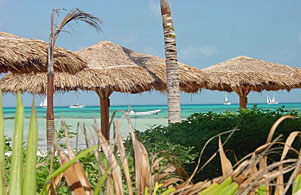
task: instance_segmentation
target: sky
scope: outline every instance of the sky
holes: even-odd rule
[[[281,0],[190,0],[169,0],[175,29],[179,61],[198,68],[204,68],[237,56],[242,55],[301,68],[301,27],[300,23],[301,13],[301,0]],[[56,45],[72,51],[88,47],[102,40],[108,40],[134,50],[157,56],[164,57],[164,41],[159,0],[116,0],[112,1],[106,0],[29,0],[0,0],[0,30],[28,38],[33,38],[48,41],[50,29],[50,15],[51,9],[63,8],[68,10],[78,8],[99,18],[103,21],[103,33],[99,33],[84,23],[72,23],[65,28],[69,33],[61,33],[57,41]],[[111,96],[111,105],[144,104],[167,104],[167,95],[153,91],[135,95],[114,92]],[[54,100],[54,106],[62,106],[80,102],[87,105],[99,105],[98,96],[93,92],[70,92],[62,94],[56,94]],[[301,102],[301,89],[294,89],[289,92],[285,91],[269,92],[265,91],[261,93],[251,92],[248,97],[249,103],[264,103],[267,95],[275,95],[276,100],[280,102]],[[224,92],[202,90],[199,94],[181,94],[181,104],[199,104],[224,103]],[[15,106],[15,96],[6,93],[3,97],[3,106]],[[25,93],[22,97],[25,106],[30,106],[33,96]],[[228,99],[233,103],[238,103],[239,99],[235,93],[227,93]],[[36,102],[39,103],[42,97],[36,95]],[[66,13],[62,10],[61,17]]]

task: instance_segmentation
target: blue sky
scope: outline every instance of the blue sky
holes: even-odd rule
[[[183,62],[198,68],[203,68],[226,60],[236,56],[242,55],[301,68],[301,27],[300,23],[301,13],[301,0],[295,0],[286,1],[280,0],[193,0],[187,1],[181,0],[170,0],[172,15],[176,32],[178,55],[179,61]],[[90,27],[83,23],[73,23],[65,29],[72,33],[62,33],[58,39],[57,45],[73,51],[87,47],[101,40],[109,40],[134,50],[158,56],[164,57],[164,50],[162,24],[159,4],[159,0],[132,0],[128,1],[120,0],[111,1],[97,0],[42,0],[0,0],[0,30],[30,38],[35,38],[48,41],[50,25],[50,12],[52,8],[63,8],[68,9],[79,8],[100,18],[103,22],[103,33],[98,33]],[[167,96],[154,91],[136,95],[113,93],[111,97],[111,105],[130,104],[166,104]],[[83,92],[77,93],[72,92],[63,94],[56,94],[55,99],[55,105],[60,106],[78,102],[88,105],[98,105],[99,100],[94,92]],[[181,100],[182,104],[223,103],[223,92],[219,92],[203,90],[200,94],[181,94]],[[274,95],[281,102],[301,102],[301,89],[295,89],[290,92],[282,91],[274,92],[250,93],[249,98],[250,103],[264,102],[267,94]],[[5,106],[15,106],[15,99],[12,95],[6,94],[3,100]],[[238,97],[234,92],[227,95],[232,103],[238,102]],[[23,100],[25,105],[30,105],[32,96],[25,93]],[[38,104],[41,98],[37,96]]]

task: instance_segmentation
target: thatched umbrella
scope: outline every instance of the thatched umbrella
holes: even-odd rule
[[[57,73],[54,81],[55,91],[86,90],[95,90],[100,99],[101,115],[101,128],[104,135],[109,139],[109,98],[112,92],[138,93],[154,89],[162,91],[166,91],[166,72],[165,59],[145,54],[131,50],[108,41],[103,41],[82,50],[74,52],[87,61],[89,67],[73,75],[66,73]],[[11,92],[15,93],[18,89],[22,92],[28,92],[34,94],[45,94],[47,86],[46,74],[42,73],[36,74],[32,73],[30,74],[9,74],[2,78],[0,82],[0,87],[5,92]],[[179,65],[180,89],[185,92],[193,93],[204,87],[207,76],[200,70],[190,66],[180,63]]]
[[[272,91],[281,90],[291,90],[289,89],[300,87],[301,81],[300,69],[288,66],[256,59],[244,56],[239,56],[224,62],[202,69],[204,72],[208,73],[209,77],[208,82],[206,88],[211,90],[215,90],[231,92],[234,91],[239,95],[240,99],[240,108],[246,108],[247,100],[247,96],[250,91],[255,91],[260,92],[264,90]]]
[[[48,43],[40,40],[23,38],[15,35],[0,31],[0,72],[3,73],[10,71],[13,72],[20,72],[24,73],[35,72],[47,72],[47,51]],[[78,55],[59,47],[55,47],[54,52],[54,56],[55,60],[54,69],[55,71],[64,72],[68,72],[73,74],[88,66]]]

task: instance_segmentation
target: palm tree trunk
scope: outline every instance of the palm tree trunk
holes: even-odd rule
[[[163,28],[165,44],[166,67],[167,82],[168,104],[168,124],[173,123],[180,122],[181,118],[180,97],[179,85],[178,66],[177,57],[176,42],[176,38],[170,10],[168,0],[160,0],[162,18],[163,24]]]
[[[50,154],[51,148],[53,144],[55,135],[54,118],[53,103],[54,83],[54,70],[53,65],[54,67],[53,49],[54,45],[53,34],[53,25],[54,13],[52,10],[51,15],[51,30],[49,43],[48,50],[48,65],[47,84],[47,116],[46,126],[47,146],[47,150]]]
[[[81,21],[85,22],[96,29],[97,31],[101,31],[100,24],[101,24],[101,20],[94,16],[90,14],[84,12],[78,9],[74,9],[68,12],[66,16],[64,17],[59,25],[56,25],[55,30],[54,29],[54,14],[59,11],[58,9],[54,9],[51,13],[51,31],[49,40],[48,55],[48,70],[47,97],[47,120],[46,124],[47,138],[47,148],[48,152],[51,152],[51,148],[54,141],[55,135],[54,117],[53,110],[53,104],[54,82],[54,60],[53,51],[56,40],[59,34],[62,30],[65,25],[72,21]]]

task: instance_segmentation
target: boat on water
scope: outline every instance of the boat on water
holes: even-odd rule
[[[275,100],[275,99],[274,95],[272,99],[268,96],[267,97],[267,104],[279,104],[279,102]]]
[[[47,108],[47,97],[43,100],[42,100],[39,106],[43,108]]]
[[[83,104],[73,104],[69,105],[69,108],[83,108],[86,106]]]
[[[142,112],[136,112],[132,110],[128,112],[125,113],[128,115],[133,115],[137,116],[148,115],[152,115],[157,114],[162,110],[160,109],[156,109],[158,110],[154,110]]]
[[[228,99],[225,93],[224,101],[224,105],[231,105],[231,103]]]

